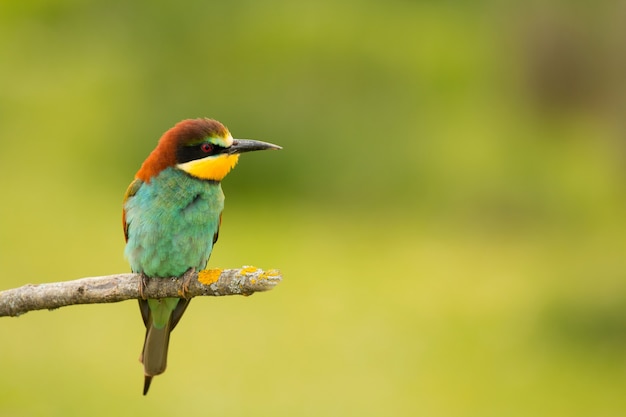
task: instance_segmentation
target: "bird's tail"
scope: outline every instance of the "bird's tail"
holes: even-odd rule
[[[144,386],[143,395],[147,394],[153,376],[161,374],[165,371],[167,363],[167,356],[169,343],[170,327],[170,319],[167,324],[160,329],[155,327],[153,323],[147,328],[145,341],[141,358],[144,368],[145,379]]]
[[[146,334],[143,348],[140,360],[143,364],[145,377],[144,384],[143,395],[146,395],[149,389],[152,378],[164,372],[167,365],[167,358],[170,334],[180,319],[186,308],[189,300],[179,299],[173,299],[151,300],[139,300],[140,306],[146,327]]]

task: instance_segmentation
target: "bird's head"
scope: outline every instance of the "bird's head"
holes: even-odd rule
[[[146,182],[168,167],[173,167],[182,170],[195,177],[206,180],[221,181],[237,163],[240,153],[259,150],[274,149],[282,149],[279,146],[264,142],[244,139],[234,139],[226,127],[216,120],[205,118],[182,120],[161,137],[157,146],[144,162],[136,177]]]

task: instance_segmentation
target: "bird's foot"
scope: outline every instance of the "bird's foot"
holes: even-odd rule
[[[138,288],[141,299],[146,300],[147,298],[145,297],[144,292],[147,287],[149,281],[149,277],[142,272],[141,271],[140,278]]]
[[[193,268],[190,268],[185,272],[181,278],[182,278],[182,284],[180,292],[182,297],[182,298],[187,299],[193,298],[188,296],[190,284],[194,281],[195,277],[195,268],[191,267]]]

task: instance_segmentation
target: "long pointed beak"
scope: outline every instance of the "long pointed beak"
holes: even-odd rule
[[[245,139],[234,139],[232,145],[229,147],[227,152],[230,154],[244,153],[246,152],[262,150],[279,150],[283,148],[280,146],[265,142],[253,140]]]

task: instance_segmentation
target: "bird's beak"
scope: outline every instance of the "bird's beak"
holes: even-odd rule
[[[265,142],[253,140],[243,139],[234,139],[232,145],[228,149],[227,154],[236,154],[248,152],[252,151],[265,150],[279,150],[283,148],[280,146]]]

